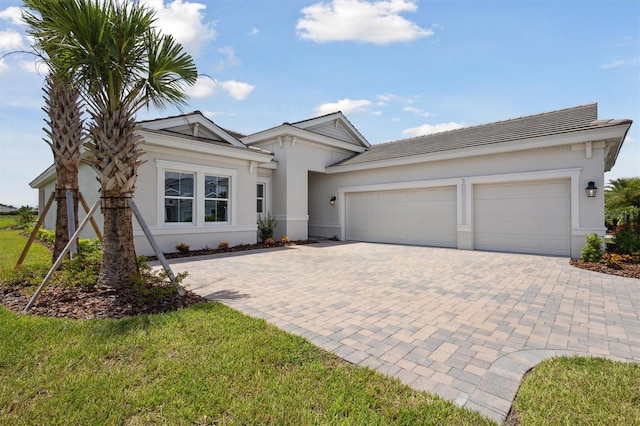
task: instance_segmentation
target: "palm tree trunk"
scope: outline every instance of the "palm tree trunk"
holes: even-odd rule
[[[107,196],[102,196],[102,210],[104,217],[103,255],[100,274],[98,281],[99,284],[118,289],[131,287],[132,278],[139,273],[138,269],[133,236],[132,217],[132,211],[128,203],[131,198],[130,196]]]
[[[129,201],[133,196],[137,179],[137,170],[141,162],[139,158],[143,152],[138,146],[142,139],[137,130],[137,124],[132,114],[124,107],[114,111],[106,110],[93,115],[93,122],[90,126],[91,141],[84,145],[96,156],[92,163],[99,175],[101,187],[102,212],[104,216],[103,257],[98,284],[118,289],[131,288],[133,276],[138,274],[137,262],[133,237],[132,214]]]
[[[69,240],[69,219],[66,200],[66,191],[70,190],[73,195],[73,214],[71,218],[74,222],[76,230],[78,226],[78,173],[80,157],[80,147],[82,143],[83,125],[78,91],[55,75],[49,75],[46,80],[44,89],[45,95],[45,105],[44,110],[48,117],[45,121],[48,127],[44,129],[50,140],[45,140],[52,149],[57,176],[56,189],[56,236],[53,254],[53,263],[58,258]]]

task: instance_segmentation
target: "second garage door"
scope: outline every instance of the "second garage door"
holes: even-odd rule
[[[475,245],[476,249],[566,256],[570,255],[570,180],[559,180],[556,181],[503,183],[487,185],[475,185]]]
[[[346,193],[346,240],[360,241],[423,245],[445,247],[457,247],[456,187],[444,187],[442,188],[427,188],[385,191]]]

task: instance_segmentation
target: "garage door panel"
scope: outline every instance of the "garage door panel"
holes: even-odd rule
[[[526,182],[486,185],[476,185],[474,190],[475,240],[476,248],[489,250],[560,255],[570,255],[570,187],[568,179],[558,181]]]
[[[457,247],[456,202],[456,187],[438,188],[367,192],[346,194],[346,237],[349,240],[428,245],[448,247]]]

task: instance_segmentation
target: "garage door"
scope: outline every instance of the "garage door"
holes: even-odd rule
[[[410,244],[446,247],[457,247],[456,187],[437,188],[346,193],[346,240],[359,241]]]
[[[528,182],[488,185],[475,185],[475,249],[541,254],[570,255],[570,180],[560,180],[558,181]]]

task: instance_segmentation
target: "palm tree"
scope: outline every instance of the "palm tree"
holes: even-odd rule
[[[138,2],[106,0],[61,0],[52,3],[48,11],[49,15],[42,31],[47,37],[61,41],[57,59],[85,101],[90,119],[88,126],[89,140],[85,145],[95,158],[90,161],[97,172],[101,187],[102,212],[104,216],[103,255],[99,284],[120,288],[130,287],[133,276],[138,273],[133,238],[132,213],[128,203],[134,194],[140,158],[143,152],[139,147],[141,140],[136,121],[136,113],[142,108],[151,104],[160,109],[170,104],[182,106],[188,97],[183,90],[183,83],[194,84],[197,78],[197,71],[193,60],[171,36],[162,34],[152,26],[155,19],[153,12]]]
[[[629,225],[634,221],[640,221],[640,177],[633,177],[629,178],[621,178],[610,181],[605,190],[605,205],[606,219],[611,222],[626,223]]]
[[[45,81],[45,105],[43,109],[49,118],[44,121],[48,127],[43,129],[48,137],[43,140],[51,147],[56,171],[56,224],[55,231],[56,235],[53,253],[53,262],[57,259],[68,242],[69,238],[69,220],[66,199],[66,192],[71,190],[73,202],[73,213],[74,229],[78,228],[78,196],[79,192],[78,177],[83,131],[83,124],[79,93],[65,77],[56,61],[57,56],[56,52],[61,44],[56,40],[47,39],[39,29],[44,26],[43,20],[50,19],[47,9],[53,2],[52,0],[25,0],[24,4],[33,11],[24,10],[22,18],[28,26],[27,32],[35,39],[34,47],[37,55],[44,58],[50,69]]]

